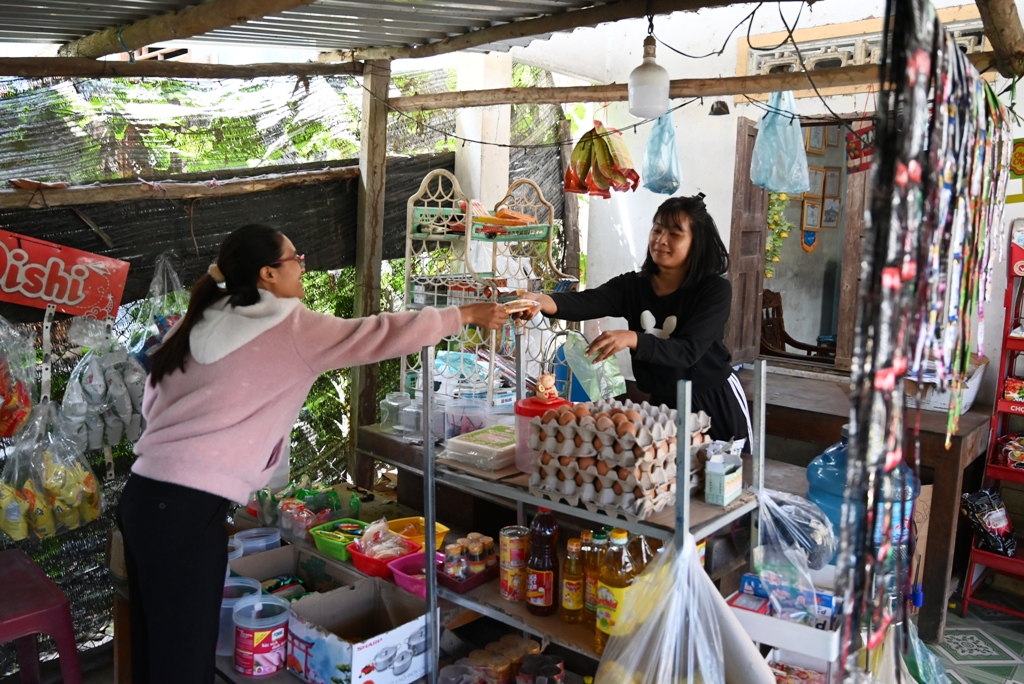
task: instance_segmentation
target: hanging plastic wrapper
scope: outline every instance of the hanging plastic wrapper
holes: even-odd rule
[[[35,352],[33,340],[0,316],[0,438],[12,437],[27,419],[32,407],[35,394]]]
[[[46,403],[35,407],[27,423],[19,432],[0,478],[0,530],[16,541],[25,538],[31,533],[40,538],[47,538],[64,531],[73,530],[98,518],[102,512],[103,502],[100,485],[84,456],[65,436],[66,432],[56,404]]]
[[[809,190],[809,179],[808,166],[802,131],[791,91],[771,93],[768,106],[770,110],[757,125],[758,131],[752,154],[750,178],[753,183],[772,192],[798,194]]]
[[[692,536],[688,534],[681,551],[670,545],[659,554],[628,590],[627,598],[596,673],[596,681],[623,684],[643,684],[688,683],[724,684],[726,678],[722,639],[717,615]]]
[[[72,371],[63,401],[63,410],[70,440],[82,451],[117,445],[126,437],[133,442],[138,440],[143,430],[142,403],[146,380],[146,373],[139,361],[116,342],[107,340],[103,345],[87,352]]]
[[[585,337],[576,331],[568,331],[563,349],[565,358],[576,379],[592,401],[623,395],[627,390],[617,359],[613,356],[595,364],[591,358],[587,356],[586,351],[589,345]]]
[[[818,596],[810,572],[824,567],[834,555],[836,542],[831,523],[818,506],[801,497],[771,490],[758,490],[760,528],[759,545],[753,550],[753,565],[772,604],[773,614],[779,618],[814,625],[820,612],[817,608]]]
[[[681,183],[681,171],[674,127],[671,114],[666,114],[658,118],[652,129],[643,160],[642,173],[644,187],[653,192],[662,194],[671,195],[677,191]]]
[[[189,292],[183,286],[172,264],[175,255],[169,251],[159,255],[156,260],[154,273],[147,298],[130,310],[132,319],[129,325],[128,340],[128,348],[145,370],[149,371],[149,359],[166,334],[180,319],[188,308]]]

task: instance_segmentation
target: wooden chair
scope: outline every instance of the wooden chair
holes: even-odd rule
[[[797,360],[834,364],[836,348],[805,344],[792,338],[785,330],[783,310],[780,293],[765,289],[763,293],[762,306],[762,316],[760,336],[760,350],[762,355]],[[787,346],[804,352],[803,354],[793,353],[787,350]]]

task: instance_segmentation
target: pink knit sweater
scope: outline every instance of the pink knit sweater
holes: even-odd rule
[[[185,371],[166,375],[158,385],[148,384],[143,409],[148,428],[134,448],[138,457],[131,471],[146,477],[209,492],[242,504],[269,480],[313,382],[326,370],[368,364],[414,352],[460,330],[460,313],[455,307],[374,316],[361,319],[343,319],[312,312],[294,301],[267,319],[272,328],[250,330],[254,337],[239,341],[237,330],[254,319],[234,314],[252,307],[227,308],[210,314],[218,324],[200,331],[204,339],[197,339],[198,324],[189,339],[194,354],[216,360],[204,364],[189,356]],[[288,300],[272,300],[275,305]]]

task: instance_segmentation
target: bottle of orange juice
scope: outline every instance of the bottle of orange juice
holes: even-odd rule
[[[591,532],[591,542],[589,551],[584,555],[585,592],[585,606],[584,621],[592,627],[595,623],[597,586],[599,581],[601,561],[608,545],[606,532],[602,529]],[[581,535],[581,539],[586,539],[585,535],[589,532],[585,530]]]
[[[596,597],[596,630],[595,649],[598,655],[602,655],[609,638],[615,630],[615,625],[625,603],[628,599],[628,588],[632,585],[636,575],[635,565],[627,547],[629,534],[626,530],[615,528],[610,534],[609,546],[602,559]]]

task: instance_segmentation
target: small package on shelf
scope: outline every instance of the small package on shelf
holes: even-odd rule
[[[1024,434],[1019,433],[1015,433],[998,438],[997,443],[997,447],[993,454],[992,463],[997,466],[1014,468],[1015,469],[1024,469]]]
[[[516,433],[515,428],[504,425],[496,425],[447,439],[444,457],[452,459],[484,470],[495,471],[515,465]]]
[[[978,492],[962,494],[961,512],[967,519],[977,536],[978,547],[990,552],[1010,557],[1014,556],[1017,544],[1013,531],[1013,527],[998,491],[982,490]]]
[[[1024,380],[1010,376],[1005,379],[1003,390],[1003,399],[1016,402],[1024,402]]]

